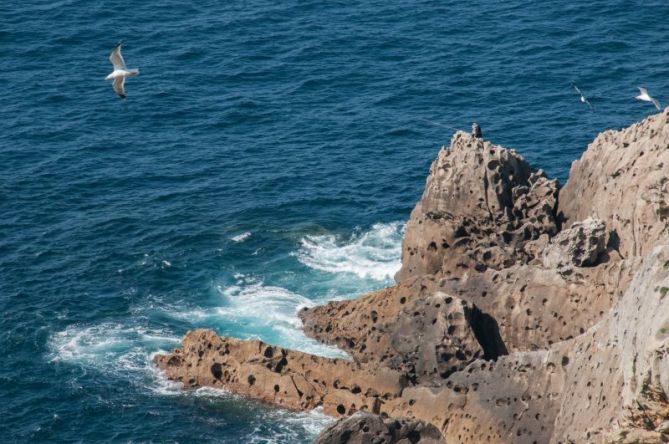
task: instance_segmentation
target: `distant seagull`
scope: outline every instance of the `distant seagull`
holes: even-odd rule
[[[649,95],[647,90],[646,89],[642,87],[638,87],[640,93],[639,95],[635,97],[635,99],[648,102],[652,102],[659,111],[661,109],[659,101]]]
[[[585,104],[589,107],[591,111],[594,111],[594,107],[592,105],[589,101],[577,86],[573,83],[572,84],[572,85],[575,90],[580,96],[580,101]]]
[[[111,53],[109,59],[114,68],[113,72],[108,75],[105,80],[113,80],[112,86],[117,95],[122,98],[126,97],[124,86],[125,78],[139,75],[139,69],[127,69],[123,58],[121,54],[121,50],[122,42],[120,41],[115,47]]]

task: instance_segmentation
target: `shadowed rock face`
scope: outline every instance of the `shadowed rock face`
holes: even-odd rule
[[[353,444],[410,444],[414,443],[437,444],[441,441],[441,434],[435,427],[425,422],[405,419],[383,419],[379,416],[367,414],[357,414],[336,423],[321,433],[313,444],[338,444],[342,443]]]
[[[356,301],[341,301],[310,309],[305,309],[299,314],[304,323],[304,329],[307,334],[325,343],[336,345],[345,350],[358,362],[367,363],[374,362],[401,372],[413,383],[426,383],[437,386],[453,372],[460,370],[475,359],[483,357],[485,352],[476,337],[471,321],[474,306],[445,292],[433,291],[435,285],[423,285],[417,280],[412,286],[408,284],[372,293]]]
[[[187,386],[212,385],[298,410],[322,405],[326,413],[345,418],[323,433],[317,442],[497,442],[502,443],[669,442],[669,240],[667,233],[669,198],[662,166],[669,161],[669,113],[664,112],[622,131],[602,133],[573,166],[569,180],[557,197],[557,183],[531,171],[520,155],[463,133],[455,133],[450,149],[443,149],[432,166],[423,197],[414,210],[407,227],[397,285],[350,301],[338,301],[299,312],[307,335],[346,350],[354,361],[320,358],[251,341],[220,338],[211,332],[189,332],[180,350],[154,359],[169,377]],[[346,417],[362,410],[374,415]]]

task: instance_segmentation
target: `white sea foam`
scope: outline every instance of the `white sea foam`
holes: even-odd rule
[[[347,239],[342,239],[332,234],[316,235],[307,235],[301,241],[301,247],[295,254],[299,261],[311,268],[332,273],[352,273],[362,278],[369,278],[379,281],[385,281],[391,279],[401,266],[400,258],[402,238],[406,224],[399,222],[392,223],[379,223],[372,226],[370,230],[359,234],[355,234]]]
[[[303,426],[308,433],[315,435],[321,432],[324,428],[333,423],[335,419],[324,414],[322,408],[319,407],[310,411],[291,415],[285,418],[285,421],[291,423],[298,423]]]
[[[51,362],[66,362],[86,368],[93,368],[104,373],[109,373],[117,376],[142,374],[146,375],[151,373],[153,366],[151,362],[152,352],[168,349],[179,344],[179,338],[167,332],[149,329],[141,326],[129,326],[111,323],[103,323],[98,325],[88,326],[73,325],[52,335],[48,342]]]
[[[232,241],[237,243],[242,242],[249,238],[252,234],[250,231],[248,231],[232,237],[230,238]]]
[[[165,310],[170,317],[184,321],[196,327],[217,329],[221,334],[228,334],[241,339],[259,339],[273,344],[327,357],[349,358],[347,354],[336,347],[325,345],[305,336],[297,313],[304,307],[314,306],[315,302],[301,295],[281,287],[265,285],[262,281],[237,273],[235,284],[230,286],[219,285],[215,288],[220,298],[220,303],[210,307],[182,307],[168,306]]]
[[[219,308],[219,314],[235,318],[253,319],[260,324],[269,325],[289,325],[297,328],[301,325],[299,320],[295,315],[298,310],[306,306],[312,306],[313,302],[305,297],[277,286],[266,286],[261,282],[252,282],[228,287],[216,287],[227,303],[225,306]]]
[[[164,396],[179,396],[188,392],[183,390],[183,384],[180,382],[168,379],[163,371],[153,364],[153,358],[158,354],[165,354],[169,352],[166,350],[158,350],[148,355],[145,368],[146,372],[149,375],[150,383],[147,388],[153,393]]]
[[[348,357],[345,353],[334,347],[324,345],[306,337],[303,332],[301,323],[296,313],[304,307],[310,307],[316,305],[312,300],[281,287],[264,285],[263,283],[252,278],[240,277],[236,285],[228,287],[216,287],[226,304],[216,309],[217,314],[229,322],[245,325],[252,324],[267,337],[255,336],[269,342],[307,352],[330,357]]]
[[[52,335],[48,342],[50,358],[52,362],[67,363],[133,381],[134,386],[159,396],[178,397],[194,397],[213,402],[248,402],[248,400],[225,390],[208,387],[203,387],[192,390],[184,390],[181,383],[167,379],[163,372],[153,364],[153,359],[156,354],[163,353],[179,344],[180,339],[165,331],[138,326],[132,326],[108,322],[89,326],[73,325]],[[299,413],[281,409],[261,409],[253,423],[257,424],[253,431],[242,437],[242,442],[271,443],[291,442],[303,439],[304,435],[314,436],[333,421],[319,410]],[[275,300],[283,301],[287,299],[285,295],[276,297],[283,292],[278,288],[268,287]],[[233,298],[238,292],[232,288],[227,293]],[[240,293],[246,293],[246,297],[250,297],[250,288]],[[302,300],[300,296],[294,300]]]
[[[326,427],[336,421],[332,417],[328,417],[322,413],[322,409],[318,408],[308,412],[294,412],[281,409],[275,409],[264,413],[260,416],[258,424],[253,432],[249,435],[243,437],[245,442],[252,443],[275,444],[302,441],[306,435],[313,438]]]

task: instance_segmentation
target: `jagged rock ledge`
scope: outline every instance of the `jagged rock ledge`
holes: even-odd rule
[[[397,285],[350,301],[334,302],[299,312],[307,335],[347,351],[354,361],[322,358],[253,341],[222,338],[209,331],[188,332],[181,348],[154,360],[167,376],[189,387],[211,385],[297,410],[322,406],[327,415],[346,417],[323,433],[316,442],[498,442],[502,443],[669,442],[669,244],[668,240],[669,186],[665,165],[669,165],[669,113],[665,111],[623,130],[602,132],[573,166],[564,188],[531,168],[519,154],[460,131],[431,165],[424,194],[410,216],[403,244],[402,267],[396,277]]]

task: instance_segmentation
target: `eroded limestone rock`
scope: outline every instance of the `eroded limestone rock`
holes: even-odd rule
[[[382,419],[380,416],[362,413],[358,413],[350,417],[342,419],[323,431],[312,444],[436,444],[443,443],[443,438],[436,427],[421,421],[412,420],[404,418],[396,419]]]
[[[575,222],[570,228],[563,230],[551,239],[550,243],[544,251],[542,259],[544,267],[550,269],[558,269],[571,266],[583,267],[596,265],[601,255],[606,249],[608,239],[605,222],[597,219],[589,218],[583,221]]]
[[[374,362],[400,372],[414,383],[440,384],[448,375],[463,368],[475,359],[484,357],[485,351],[477,340],[472,321],[477,314],[477,309],[473,305],[440,291],[429,291],[435,287],[424,285],[418,280],[400,286],[375,292],[354,301],[336,301],[322,306],[304,310],[299,314],[304,324],[304,332],[324,343],[336,345],[345,350],[357,361],[364,363]]]
[[[208,386],[227,389],[234,393],[245,395],[292,409],[312,409],[322,405],[325,413],[334,416],[349,415],[359,410],[379,413],[381,403],[400,395],[406,383],[405,378],[399,373],[388,368],[368,367],[354,362],[341,359],[328,359],[269,345],[257,340],[246,341],[220,336],[209,330],[189,331],[183,340],[181,348],[175,349],[170,355],[157,355],[153,360],[169,379],[181,382],[185,388]]]
[[[402,267],[396,276],[397,283],[413,277],[447,271],[455,275],[472,268],[482,272],[487,268],[501,269],[533,259],[532,253],[524,248],[527,243],[538,239],[543,234],[551,235],[557,232],[556,213],[558,186],[556,180],[548,180],[541,171],[533,172],[527,162],[513,150],[509,150],[463,132],[457,132],[453,137],[449,148],[443,147],[431,167],[423,196],[412,212],[406,229],[402,250]]]
[[[602,133],[572,168],[570,178],[557,201],[557,183],[532,170],[518,154],[460,132],[433,163],[423,197],[412,213],[405,236],[398,285],[349,301],[334,302],[300,312],[306,334],[348,351],[355,361],[320,358],[254,341],[220,338],[210,331],[189,332],[180,349],[154,360],[169,378],[183,382],[185,386],[212,385],[294,409],[310,409],[321,404],[328,415],[347,416],[364,410],[381,416],[346,419],[323,434],[321,439],[368,439],[370,430],[382,442],[405,442],[390,430],[392,421],[435,426],[446,442],[541,443],[598,443],[669,442],[669,295],[668,181],[662,168],[669,159],[669,113],[663,112],[623,131]]]
[[[560,213],[569,223],[595,217],[605,222],[613,236],[613,242],[623,257],[643,256],[657,244],[657,240],[666,236],[669,222],[669,179],[666,174],[669,163],[669,108],[662,112],[620,131],[609,130],[602,133],[591,143],[581,158],[572,164],[569,179],[559,195]]]

